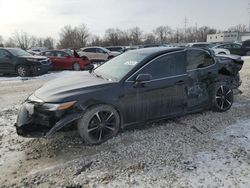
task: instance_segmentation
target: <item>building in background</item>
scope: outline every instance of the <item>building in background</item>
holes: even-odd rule
[[[207,42],[242,42],[248,40],[250,40],[250,32],[227,32],[223,33],[213,34],[207,35]]]

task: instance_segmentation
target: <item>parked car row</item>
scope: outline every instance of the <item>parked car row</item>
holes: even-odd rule
[[[129,46],[112,46],[104,48],[102,47],[88,47],[82,48],[77,51],[69,49],[59,50],[48,50],[44,48],[32,48],[26,52],[23,50],[15,48],[0,48],[0,73],[5,74],[10,74],[15,73],[22,77],[43,74],[47,73],[50,70],[73,70],[77,71],[84,70],[89,70],[93,66],[92,63],[105,62],[127,51],[136,49],[145,48],[150,48],[163,46],[166,47],[178,47],[173,44],[164,45],[160,44],[146,44],[148,45]],[[250,55],[250,40],[242,43],[229,43],[217,44],[204,42],[190,43],[186,44],[185,47],[192,48],[198,48],[209,49],[216,55],[226,55],[233,54],[243,56]]]

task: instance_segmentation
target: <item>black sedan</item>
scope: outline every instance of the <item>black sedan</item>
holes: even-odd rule
[[[5,74],[11,74],[15,73],[22,77],[36,75],[40,75],[46,73],[50,70],[52,69],[52,65],[50,61],[47,57],[41,56],[34,56],[27,52],[21,49],[17,48],[0,48],[0,73]]]
[[[110,60],[104,64],[89,72],[84,72],[76,73],[74,77],[59,78],[47,83],[27,99],[20,110],[15,126],[19,135],[27,137],[35,137],[39,136],[48,137],[68,126],[72,126],[76,125],[81,136],[88,144],[99,144],[116,135],[120,129],[126,126],[153,120],[174,117],[194,112],[210,109],[221,112],[229,110],[233,102],[233,91],[238,88],[240,84],[239,72],[244,62],[237,56],[215,56],[208,51],[200,49],[170,48],[148,48],[130,51]]]

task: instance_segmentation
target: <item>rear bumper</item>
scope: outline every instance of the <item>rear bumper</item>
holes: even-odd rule
[[[16,131],[19,136],[26,137],[34,138],[35,137],[47,137],[51,136],[58,131],[81,117],[81,113],[75,113],[56,111],[52,112],[48,112],[44,111],[44,112],[33,104],[31,103],[25,102],[27,103],[24,103],[19,112],[16,123],[15,122]],[[42,108],[41,105],[39,108]]]

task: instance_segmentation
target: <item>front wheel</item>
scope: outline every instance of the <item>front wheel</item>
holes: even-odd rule
[[[211,86],[209,90],[210,90],[210,97],[211,107],[213,111],[222,112],[224,112],[230,109],[233,103],[234,95],[233,96],[233,91],[228,84],[224,83],[216,83]]]
[[[74,63],[72,67],[73,70],[76,71],[80,71],[81,69],[80,65],[78,63]]]
[[[29,71],[28,67],[23,65],[19,65],[17,68],[17,73],[20,77],[24,77],[29,76]]]
[[[106,105],[100,105],[89,108],[87,111],[83,116],[78,122],[78,130],[80,135],[84,140],[87,144],[93,145],[100,144],[111,138],[117,134],[119,130],[120,126],[120,117],[118,113],[113,107]]]

